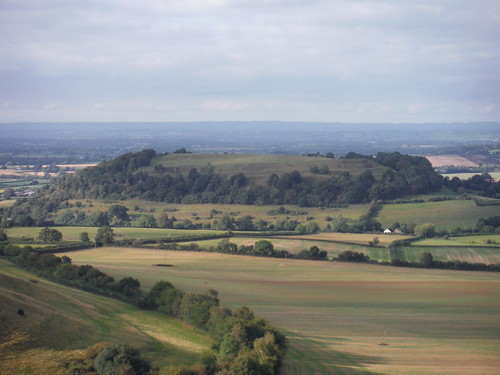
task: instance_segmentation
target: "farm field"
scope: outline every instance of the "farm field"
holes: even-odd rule
[[[260,258],[207,253],[115,248],[110,247],[69,253],[75,264],[91,264],[116,277],[130,276],[138,278],[146,289],[159,280],[168,280],[184,290],[200,292],[210,288],[218,290],[222,302],[230,307],[247,305],[285,331],[291,341],[284,367],[286,374],[492,374],[500,367],[500,355],[498,351],[498,338],[500,334],[500,278],[497,273],[412,269],[372,265]],[[151,265],[165,260],[174,267],[155,267]]]
[[[451,180],[453,177],[457,177],[464,180],[472,177],[475,175],[481,174],[479,173],[445,173],[447,174],[442,174],[443,177],[449,177]],[[500,180],[500,172],[487,172],[496,180]]]
[[[225,232],[223,231],[201,230],[183,230],[169,229],[147,228],[113,227],[113,231],[115,235],[116,240],[127,239],[154,239],[171,237],[173,238],[185,236],[207,235],[220,234]],[[98,228],[94,227],[59,227],[50,227],[60,231],[63,236],[63,241],[80,241],[80,232],[85,232],[89,233],[90,239],[94,238]],[[40,227],[15,227],[6,229],[6,232],[9,238],[15,239],[32,238],[36,240],[41,229]]]
[[[262,240],[266,240],[271,242],[276,250],[286,250],[293,254],[297,253],[302,250],[308,249],[312,246],[316,246],[321,250],[328,251],[328,258],[331,259],[340,253],[348,250],[366,253],[371,259],[378,260],[388,260],[387,250],[384,248],[368,246],[368,242],[373,240],[375,236],[380,239],[379,246],[388,246],[392,241],[400,239],[410,238],[410,236],[398,235],[393,236],[366,234],[328,233],[315,234],[311,235],[266,237],[262,236],[254,237],[245,235],[245,232],[240,232],[237,237],[232,237],[228,240],[238,246],[243,245],[247,246],[254,245],[256,241]],[[197,245],[201,248],[206,249],[217,246],[221,239],[213,239],[214,240],[189,241]],[[151,247],[157,247],[157,245],[151,245]]]
[[[498,216],[499,206],[476,206],[471,200],[451,200],[449,201],[433,202],[398,204],[385,204],[375,219],[379,221],[383,227],[391,226],[394,222],[405,223],[409,223],[413,222],[417,224],[430,223],[435,224],[437,229],[444,229],[451,230],[458,227],[465,228],[475,228],[477,220],[482,217]]]
[[[489,235],[466,236],[458,237],[450,237],[446,239],[442,238],[428,238],[424,239],[414,242],[415,247],[419,245],[426,246],[480,246],[482,245],[490,247],[491,246],[496,246],[500,247],[500,235],[494,234]]]
[[[432,156],[425,156],[430,162],[434,168],[437,168],[445,166],[452,166],[475,167],[479,167],[479,164],[472,160],[466,157],[458,155],[436,155]]]
[[[145,358],[154,365],[160,367],[172,364],[189,364],[196,363],[201,352],[210,347],[210,339],[199,331],[192,329],[182,322],[168,318],[160,314],[142,311],[128,304],[47,281],[13,266],[5,260],[0,260],[0,366],[2,375],[33,374],[68,374],[63,362],[81,357],[87,347],[100,343],[129,343],[140,350]],[[22,317],[16,313],[18,308],[22,308],[26,314]]]
[[[495,264],[500,263],[500,247],[496,248],[492,247],[471,246],[456,245],[429,247],[419,247],[418,243],[410,247],[403,247],[401,253],[401,260],[404,260],[414,262],[419,262],[421,254],[424,252],[430,252],[435,260],[446,261],[459,261],[472,263]]]

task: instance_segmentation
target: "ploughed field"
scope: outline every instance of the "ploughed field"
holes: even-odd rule
[[[206,253],[108,247],[68,253],[75,263],[93,265],[117,278],[131,276],[139,279],[143,287],[150,288],[157,280],[167,280],[184,290],[201,292],[209,288],[218,289],[222,303],[232,307],[247,305],[284,331],[289,338],[289,347],[284,367],[285,374],[493,374],[500,366],[499,340],[500,334],[500,277],[498,273],[398,268],[388,266],[263,258]],[[174,267],[157,267],[153,265],[166,262]]]

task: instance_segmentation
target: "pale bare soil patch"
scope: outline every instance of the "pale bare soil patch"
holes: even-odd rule
[[[480,166],[476,162],[472,161],[465,157],[457,155],[438,155],[434,156],[425,156],[431,163],[433,167],[455,166],[476,167]]]

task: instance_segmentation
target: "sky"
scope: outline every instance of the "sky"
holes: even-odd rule
[[[347,122],[445,122],[500,121],[500,0],[139,0],[0,0],[0,122],[135,121],[213,121],[256,120]]]

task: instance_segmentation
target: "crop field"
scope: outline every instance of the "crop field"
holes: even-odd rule
[[[424,239],[414,242],[414,245],[433,246],[480,246],[482,245],[490,247],[491,246],[498,246],[500,249],[500,235],[496,234],[492,234],[490,235],[464,236],[460,237],[450,237],[446,239],[436,238],[428,238]]]
[[[431,162],[432,166],[436,168],[446,166],[454,166],[475,167],[479,167],[479,164],[470,159],[463,156],[457,155],[437,155],[433,156],[425,156]]]
[[[476,206],[471,200],[451,200],[449,201],[433,202],[398,204],[384,205],[376,218],[384,227],[391,226],[394,222],[405,223],[409,223],[413,222],[417,224],[432,223],[436,225],[436,228],[441,228],[451,230],[458,227],[465,228],[475,228],[477,220],[482,217],[496,216],[499,212],[499,206]]]
[[[148,239],[173,238],[185,236],[210,235],[224,233],[223,231],[201,230],[182,230],[168,229],[146,228],[114,227],[113,230],[116,240],[127,239]],[[89,233],[91,240],[95,237],[98,228],[94,227],[59,227],[50,227],[58,230],[62,233],[64,241],[79,241],[80,233],[85,232]],[[15,227],[6,229],[6,232],[9,238],[16,239],[31,238],[36,240],[41,229],[40,227]]]
[[[167,172],[187,174],[191,168],[197,168],[201,170],[205,168],[213,168],[213,172],[229,176],[235,175],[243,171],[246,177],[252,182],[263,184],[267,183],[269,176],[274,173],[279,175],[296,170],[300,172],[301,176],[306,179],[315,180],[326,179],[328,175],[313,174],[310,169],[314,166],[320,167],[324,165],[328,166],[330,175],[346,171],[356,175],[368,169],[377,177],[386,169],[368,159],[332,159],[328,158],[284,155],[231,154],[170,154],[156,157],[147,171],[152,172],[155,166],[161,164],[167,168]]]
[[[498,338],[500,334],[500,277],[497,273],[438,270],[410,269],[373,265],[261,258],[207,253],[115,248],[102,248],[69,253],[74,262],[80,264],[91,264],[117,277],[131,276],[139,279],[144,288],[150,288],[157,280],[168,280],[184,290],[200,292],[210,288],[218,290],[222,302],[229,307],[248,305],[286,333],[289,338],[289,348],[284,367],[286,375],[308,374],[494,374],[500,366],[500,355],[498,351]],[[152,265],[165,260],[174,267],[156,267]]]
[[[12,266],[8,261],[0,260],[0,366],[2,375],[33,374],[48,373],[56,375],[68,373],[63,363],[73,358],[81,358],[86,347],[100,343],[129,343],[140,350],[146,358],[156,366],[165,366],[169,364],[190,364],[196,362],[201,352],[210,347],[210,340],[199,331],[193,329],[179,321],[170,319],[160,314],[142,311],[125,303],[49,282]],[[19,316],[16,312],[19,307],[25,311],[25,316]]]
[[[420,257],[423,252],[430,252],[435,260],[446,261],[459,261],[472,263],[495,264],[500,263],[500,247],[496,248],[476,246],[464,246],[460,245],[456,246],[450,245],[446,247],[442,246],[429,248],[430,247],[419,247],[417,243],[415,246],[407,247],[403,247],[401,254],[401,259],[413,262],[419,262]]]

